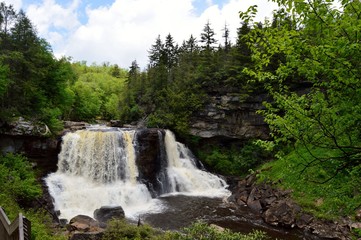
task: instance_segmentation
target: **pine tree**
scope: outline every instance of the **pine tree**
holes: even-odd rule
[[[153,66],[159,65],[164,63],[164,45],[160,37],[160,35],[158,35],[155,44],[154,43],[149,51],[149,61],[150,67],[155,67]]]
[[[228,27],[226,23],[225,22],[224,30],[223,28],[223,33],[222,37],[224,38],[224,50],[227,54],[229,52],[231,48],[230,35]]]
[[[214,38],[215,34],[214,30],[211,27],[211,25],[209,21],[208,20],[203,29],[203,31],[201,34],[201,38],[200,42],[204,43],[203,49],[209,52],[210,50],[211,52],[214,48],[213,45],[218,41]]]
[[[174,39],[173,38],[170,33],[166,36],[166,37],[164,49],[165,58],[168,71],[169,71],[173,68],[172,67],[176,65],[178,56],[177,57],[178,51],[178,45],[175,45]]]

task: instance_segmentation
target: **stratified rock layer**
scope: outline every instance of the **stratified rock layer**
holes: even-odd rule
[[[262,116],[257,113],[258,110],[264,109],[262,102],[268,99],[266,94],[250,96],[240,93],[231,93],[229,92],[225,93],[217,92],[215,95],[211,96],[209,101],[203,109],[195,115],[191,122],[190,133],[193,135],[203,138],[222,137],[229,138],[234,138],[244,140],[255,138],[265,139],[269,139],[269,130],[267,125],[264,121]]]

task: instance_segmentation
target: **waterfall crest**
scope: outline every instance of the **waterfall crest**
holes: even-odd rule
[[[47,176],[45,180],[48,186],[50,193],[54,199],[55,209],[61,212],[60,218],[69,219],[79,214],[84,214],[92,217],[94,210],[103,206],[122,206],[127,217],[135,218],[140,214],[146,212],[157,212],[162,211],[163,207],[160,199],[152,197],[147,179],[140,180],[139,168],[145,166],[137,166],[137,146],[142,144],[137,141],[135,130],[112,128],[92,128],[67,134],[63,137],[62,146],[58,161],[58,171]],[[159,137],[159,141],[165,141],[159,146],[164,146],[166,154],[159,154],[160,158],[166,157],[166,160],[158,160],[162,163],[156,171],[157,179],[161,190],[159,194],[188,194],[206,196],[223,196],[228,193],[225,182],[218,177],[196,167],[195,160],[188,149],[182,144],[176,141],[172,132],[166,130],[164,137]]]

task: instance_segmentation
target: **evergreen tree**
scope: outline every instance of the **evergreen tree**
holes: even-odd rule
[[[148,50],[149,56],[149,61],[150,67],[152,67],[163,64],[165,63],[164,58],[164,44],[161,39],[159,34],[158,36],[155,43],[154,43],[149,51]]]
[[[230,39],[229,30],[227,25],[226,22],[223,30],[223,34],[222,36],[224,39],[224,50],[227,54],[229,52],[231,48],[231,44]]]
[[[168,71],[169,71],[176,65],[178,56],[177,57],[178,51],[178,45],[176,45],[173,38],[170,33],[166,36],[165,42],[164,51],[166,63]]]
[[[199,51],[199,45],[198,47],[196,38],[192,37],[194,36],[192,34],[189,39],[186,41],[184,41],[181,49],[183,52],[192,53],[197,52],[195,51]]]
[[[214,48],[213,44],[217,43],[217,40],[214,38],[215,34],[214,30],[211,27],[211,25],[209,21],[207,21],[207,22],[205,25],[201,34],[201,38],[200,42],[201,42],[204,44],[203,49],[207,51],[208,52],[212,51]]]

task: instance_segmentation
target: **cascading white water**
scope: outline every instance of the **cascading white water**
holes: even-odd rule
[[[165,139],[165,144],[168,161],[167,172],[170,185],[170,192],[172,193],[181,192],[182,194],[206,196],[223,196],[229,193],[225,188],[227,186],[225,181],[217,176],[205,171],[198,169],[196,165],[195,160],[192,156],[188,148],[186,148],[183,144],[176,141],[174,135],[170,130],[166,130]]]
[[[136,218],[142,213],[158,212],[163,210],[162,204],[159,199],[153,199],[146,185],[138,181],[139,173],[136,163],[135,138],[135,131],[110,128],[94,128],[66,134],[63,138],[61,154],[59,154],[58,171],[47,176],[45,180],[48,186],[50,193],[54,199],[55,209],[61,212],[60,218],[70,219],[75,216],[81,214],[92,216],[95,209],[105,206],[122,206],[127,217]],[[187,148],[182,144],[176,141],[172,132],[166,130],[164,141],[167,158],[166,174],[167,182],[167,191],[161,193],[197,195],[202,196],[224,196],[228,194],[225,181],[214,175],[197,168],[194,159]]]
[[[50,175],[45,179],[50,193],[53,197],[55,202],[55,209],[61,212],[60,218],[69,219],[79,214],[84,214],[92,217],[94,210],[103,206],[122,206],[127,216],[135,218],[140,212],[147,211],[158,211],[162,208],[157,201],[152,199],[150,193],[145,185],[137,182],[138,170],[135,161],[135,152],[133,143],[135,131],[124,131],[101,129],[95,130],[83,130],[67,134],[63,137],[63,141],[61,153],[59,154],[58,171]]]

